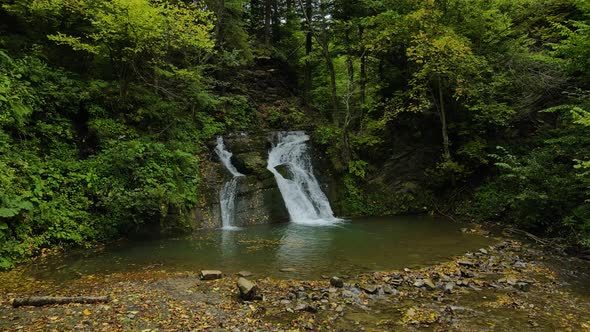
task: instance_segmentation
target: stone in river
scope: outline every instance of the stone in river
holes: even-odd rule
[[[316,306],[303,303],[301,304],[300,304],[295,307],[295,311],[306,311],[312,313],[316,313],[318,312],[318,308]]]
[[[437,288],[436,287],[432,280],[428,278],[423,280],[424,284],[429,290],[433,290]]]
[[[516,288],[521,291],[526,292],[530,289],[530,284],[526,282],[517,282],[515,285]]]
[[[371,294],[375,294],[378,292],[379,288],[379,286],[375,285],[360,285],[359,288],[363,290],[366,293]]]
[[[240,292],[240,297],[244,300],[251,300],[255,299],[257,294],[258,288],[254,283],[244,278],[240,277],[237,282],[237,286]]]
[[[218,279],[222,278],[222,272],[217,270],[202,270],[200,274],[200,278],[203,280],[211,280]]]
[[[330,279],[330,284],[334,287],[338,288],[342,288],[344,285],[343,280],[337,277],[333,277],[331,278]]]
[[[444,293],[449,294],[451,294],[455,285],[453,282],[447,282],[444,287]]]
[[[394,295],[398,293],[398,291],[396,289],[389,286],[385,285],[383,288],[384,293],[387,294],[392,294]]]
[[[462,266],[471,267],[475,266],[475,263],[472,262],[467,260],[461,260],[457,262],[458,264]]]
[[[249,277],[253,275],[253,273],[249,271],[241,271],[236,274],[239,276],[245,278]]]
[[[472,272],[465,269],[460,269],[461,276],[465,278],[471,278],[475,277],[475,274]]]
[[[294,272],[297,270],[294,268],[282,268],[281,267],[280,272]]]

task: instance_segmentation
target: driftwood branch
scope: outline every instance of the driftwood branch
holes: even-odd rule
[[[28,306],[40,306],[56,304],[83,303],[104,303],[109,301],[111,297],[107,296],[91,297],[87,296],[71,297],[61,297],[39,296],[34,296],[36,297],[18,298],[13,299],[12,304],[13,307]]]
[[[522,230],[513,228],[508,228],[503,231],[510,233],[517,234],[528,237],[536,242],[542,244],[542,245],[546,245],[549,243],[548,242],[532,234]]]

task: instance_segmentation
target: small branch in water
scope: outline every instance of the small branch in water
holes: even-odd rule
[[[525,231],[513,228],[507,228],[506,230],[505,228],[505,232],[522,235],[527,237],[531,239],[540,244],[545,245],[549,244],[548,242],[532,234]]]
[[[109,301],[111,297],[107,296],[91,297],[87,296],[71,297],[61,297],[39,296],[35,296],[33,297],[21,298],[17,298],[13,299],[12,304],[13,307],[28,306],[40,306],[56,304],[83,303],[87,304],[92,303],[105,303]]]

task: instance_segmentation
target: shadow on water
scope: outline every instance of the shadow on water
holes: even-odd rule
[[[143,270],[196,271],[203,269],[219,269],[228,275],[246,269],[260,276],[311,279],[319,278],[323,275],[342,275],[384,270],[418,267],[445,261],[453,256],[491,244],[492,240],[482,236],[461,233],[460,228],[464,226],[436,217],[400,217],[357,218],[333,225],[316,227],[291,223],[256,226],[229,230],[205,230],[180,238],[135,242],[127,242],[113,245],[100,252],[79,252],[60,257],[55,257],[42,264],[30,265],[27,272],[38,277],[65,280],[86,274],[112,273]],[[294,269],[293,273],[280,272],[284,268]]]

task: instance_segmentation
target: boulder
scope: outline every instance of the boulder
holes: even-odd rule
[[[241,271],[236,274],[239,276],[245,278],[249,277],[253,275],[251,272],[247,271]]]
[[[332,286],[336,288],[342,288],[344,285],[343,280],[337,277],[332,277],[331,279],[330,277],[330,282],[331,286]]]
[[[280,165],[277,165],[275,168],[276,171],[280,174],[286,179],[291,179],[292,177],[291,172],[288,166],[284,164]]]
[[[376,285],[361,285],[358,287],[366,293],[369,294],[376,294],[378,291],[380,287]]]
[[[240,277],[237,282],[237,286],[239,290],[241,299],[249,301],[249,300],[253,300],[257,297],[258,287],[254,283],[242,277]]]
[[[223,275],[221,271],[215,270],[202,270],[200,274],[200,278],[203,280],[213,280],[222,278]]]

